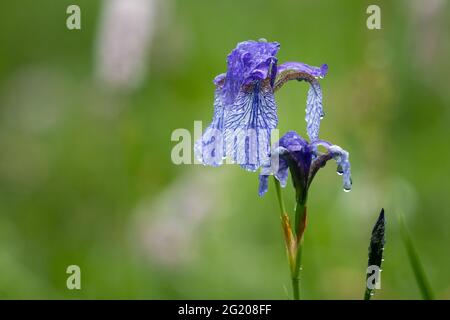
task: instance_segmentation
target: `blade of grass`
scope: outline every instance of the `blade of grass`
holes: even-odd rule
[[[413,270],[416,280],[424,300],[433,300],[434,296],[425,273],[424,269],[419,256],[414,246],[408,230],[406,226],[405,220],[403,214],[400,214],[400,226],[402,238],[408,255],[409,261]]]

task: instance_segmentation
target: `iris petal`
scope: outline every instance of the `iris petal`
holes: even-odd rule
[[[198,161],[205,165],[209,165],[214,167],[219,166],[223,163],[225,152],[223,140],[223,130],[224,110],[223,99],[220,88],[216,88],[214,100],[214,115],[211,124],[207,127],[202,136],[194,145],[194,154]]]
[[[306,64],[298,62],[288,62],[278,66],[277,77],[274,87],[274,91],[278,90],[285,83],[290,80],[307,81],[310,85],[307,98],[306,115],[305,119],[307,123],[307,132],[311,141],[318,139],[320,126],[320,122],[324,115],[322,101],[322,91],[318,79],[323,78],[327,73],[329,67],[325,64],[319,67],[310,66]]]
[[[252,81],[265,79],[269,74],[273,65],[276,65],[277,61],[275,57],[279,49],[280,45],[276,42],[250,41],[245,41],[238,44],[236,48],[227,56],[227,71],[224,89],[225,95],[224,94],[226,104],[231,106],[241,90],[243,85],[251,83]]]
[[[259,177],[259,196],[263,196],[267,192],[268,188],[268,177],[273,174],[277,180],[280,181],[281,186],[285,187],[287,183],[288,173],[288,163],[284,157],[288,154],[288,150],[282,147],[278,147],[278,142],[272,149],[270,158],[270,162],[261,167],[261,171]]]
[[[299,62],[286,62],[278,66],[277,82],[283,78],[288,77],[289,78],[285,80],[299,79],[303,80],[307,80],[311,77],[316,78],[321,78],[325,77],[328,71],[328,65],[324,64],[319,67],[312,66]]]
[[[252,85],[244,87],[238,95],[232,108],[225,110],[225,115],[224,128],[226,148],[226,154],[233,162],[237,162],[243,168],[253,172],[269,160],[270,146],[271,130],[276,128],[278,120],[276,111],[276,106],[271,87],[264,84],[256,83]]]
[[[259,175],[259,183],[258,192],[259,196],[263,196],[268,190],[268,181],[269,175],[261,175],[263,174]]]
[[[338,166],[338,173],[341,173],[343,177],[343,187],[345,191],[350,191],[351,189],[352,184],[350,167],[349,154],[348,152],[344,150],[340,147],[336,145],[333,145],[329,147],[329,151],[332,155],[333,158],[336,162]]]
[[[313,80],[310,84],[310,86],[307,97],[306,114],[305,119],[307,123],[307,133],[311,142],[315,140],[319,137],[320,124],[321,120],[324,116],[322,101],[322,93],[320,85],[317,80]]]

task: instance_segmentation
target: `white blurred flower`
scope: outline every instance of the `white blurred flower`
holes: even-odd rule
[[[111,87],[128,88],[136,88],[142,81],[145,74],[147,58],[156,24],[156,19],[159,1],[157,0],[105,0],[103,3],[102,15],[98,31],[96,57],[96,69],[97,77]]]
[[[217,214],[224,210],[219,186],[223,183],[224,174],[211,176],[193,171],[179,178],[155,199],[144,201],[138,205],[135,213],[136,217],[131,233],[137,237],[136,241],[141,250],[150,261],[166,266],[177,266],[189,260],[193,255],[192,245],[197,232],[209,214]]]
[[[420,0],[413,0],[407,3],[410,5],[411,36],[413,43],[412,49],[413,56],[416,60],[415,66],[419,68],[418,72],[429,75],[423,78],[431,79],[433,84],[435,83],[433,75],[432,77],[429,72],[439,74],[442,72],[442,67],[438,61],[443,61],[448,57],[449,41],[446,36],[445,21],[445,14],[448,10],[448,2],[444,0],[430,0],[426,1]]]

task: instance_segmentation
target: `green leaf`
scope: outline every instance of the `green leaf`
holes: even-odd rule
[[[424,300],[432,300],[434,296],[425,273],[424,269],[419,256],[414,246],[408,230],[405,223],[404,218],[402,214],[400,214],[400,227],[403,241],[407,251],[408,257],[416,279],[418,285]]]

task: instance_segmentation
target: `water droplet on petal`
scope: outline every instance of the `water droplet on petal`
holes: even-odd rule
[[[267,39],[263,38],[261,38],[257,41],[262,42],[267,42]]]
[[[343,188],[344,192],[350,192],[351,190],[351,188],[345,187]]]
[[[337,170],[337,174],[339,175],[343,175],[343,169],[341,165],[338,165]]]

